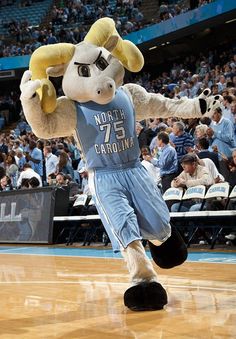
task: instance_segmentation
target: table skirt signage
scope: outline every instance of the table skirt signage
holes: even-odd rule
[[[55,190],[50,187],[45,187],[45,188],[17,190],[6,192],[0,192],[0,242],[17,243],[52,243],[53,221],[55,201]]]

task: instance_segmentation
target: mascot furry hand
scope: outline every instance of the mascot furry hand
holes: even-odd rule
[[[94,23],[83,42],[76,45],[62,43],[40,47],[33,54],[30,61],[30,70],[24,73],[21,83],[21,101],[26,118],[35,134],[41,138],[52,138],[73,135],[77,139],[84,156],[89,172],[89,184],[96,206],[113,246],[114,251],[121,251],[127,263],[132,286],[124,293],[124,304],[132,310],[161,310],[167,302],[167,293],[159,281],[151,262],[147,257],[141,242],[142,238],[147,239],[154,262],[161,267],[170,268],[180,264],[186,260],[187,252],[185,245],[176,230],[171,229],[168,210],[159,191],[139,162],[139,148],[135,129],[137,120],[155,116],[165,118],[172,116],[184,118],[200,117],[211,110],[208,104],[209,89],[205,91],[199,98],[174,100],[166,98],[159,94],[147,93],[145,89],[132,83],[122,86],[125,68],[132,72],[139,72],[143,65],[143,56],[137,47],[129,41],[122,40],[115,29],[114,20],[107,18],[102,18]],[[56,77],[63,76],[62,85],[65,96],[57,98],[54,88],[48,77]]]

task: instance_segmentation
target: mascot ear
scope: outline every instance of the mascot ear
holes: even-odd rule
[[[62,65],[66,64],[72,59],[75,50],[75,46],[71,44],[67,43],[58,43],[58,44],[42,46],[35,50],[31,57],[30,62],[29,68],[32,73],[32,80],[40,79],[42,84],[41,88],[37,91],[39,95],[41,103],[42,110],[46,113],[50,113],[55,111],[56,105],[56,92],[52,83],[48,78],[48,74],[46,70],[50,70],[48,71],[51,72],[50,66]]]
[[[112,49],[111,54],[119,60],[123,65],[127,69],[132,72],[139,72],[142,68],[144,64],[144,60],[141,51],[137,48],[135,44],[128,40],[123,40],[118,33],[115,27],[115,22],[110,18],[101,18],[94,23],[85,37],[84,41],[91,43],[95,45],[103,47],[107,46],[110,52],[110,38],[114,39],[113,36],[117,36],[117,42],[115,48]]]

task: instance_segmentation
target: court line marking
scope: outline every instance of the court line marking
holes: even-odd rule
[[[123,258],[122,257],[118,257],[116,258],[107,256],[107,257],[92,256],[72,255],[51,254],[31,253],[6,253],[8,252],[1,253],[3,251],[0,251],[0,255],[2,254],[13,255],[20,255],[39,256],[56,257],[75,258],[94,259],[106,259],[123,260]],[[232,258],[232,259],[225,258],[219,259],[222,261],[211,261],[216,259],[211,258],[207,259],[206,258],[202,258],[199,260],[188,260],[188,258],[186,262],[193,263],[199,263],[218,264],[236,264],[236,259]]]
[[[19,251],[25,250],[30,248],[28,247],[20,247],[12,248],[14,247],[6,249],[1,249],[1,246],[0,248],[0,255],[2,252],[6,252],[5,253],[9,251],[16,251],[21,250]],[[14,254],[16,253],[11,253]],[[20,254],[22,254],[21,252]]]
[[[80,281],[72,281],[74,282],[66,281],[57,281],[59,280],[51,281],[47,281],[44,280],[40,281],[10,281],[6,282],[0,281],[0,285],[9,284],[61,284],[83,285],[82,284],[86,285],[90,284],[95,285],[126,285],[130,285],[128,281],[127,283],[121,282],[110,282],[104,281],[106,282],[100,281],[84,281],[86,280]],[[236,289],[225,288],[217,287],[213,287],[194,285],[181,285],[165,284],[163,283],[164,286],[170,288],[191,289],[195,289],[219,291],[231,292],[236,293]]]
[[[37,248],[31,247],[33,248],[27,246],[23,247],[9,247],[6,249],[1,249],[0,245],[0,255],[3,254],[17,255],[13,252],[21,251],[25,251],[27,252],[21,253],[16,253],[19,255],[29,255],[55,257],[65,257],[72,258],[79,257],[77,258],[106,259],[123,259],[121,256],[116,258],[115,254],[111,253],[112,250],[109,250],[112,256],[101,256],[93,255],[95,256],[85,255],[70,255],[63,253],[64,254],[54,253],[31,253],[27,251],[40,250],[50,251],[49,252],[54,250],[59,251],[69,250],[76,251],[76,250],[83,251],[88,251],[99,250],[94,248],[85,249],[77,248],[64,248],[58,247],[52,248],[44,248],[41,246],[35,247]],[[232,252],[233,253],[211,252],[202,252],[204,253],[198,252],[189,252],[189,255],[194,254],[192,255],[198,256],[197,260],[187,259],[187,262],[192,263],[199,262],[203,263],[228,264],[236,264],[236,257],[232,258],[236,253]],[[209,253],[210,257],[200,257],[205,254],[207,256]],[[221,256],[225,254],[225,257],[216,257],[220,254]],[[107,251],[107,249],[101,249],[98,251]],[[231,255],[231,258],[227,258],[227,255]],[[215,255],[215,257],[212,257],[212,254]],[[146,252],[149,253],[151,252]]]

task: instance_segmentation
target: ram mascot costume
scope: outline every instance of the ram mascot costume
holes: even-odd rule
[[[138,72],[143,68],[144,60],[140,50],[131,42],[120,37],[116,30],[114,21],[109,18],[101,18],[93,24],[83,42],[76,45],[65,43],[43,46],[34,51],[31,57],[29,69],[24,73],[21,83],[21,101],[26,118],[36,136],[47,139],[74,135],[83,154],[89,174],[89,185],[99,214],[111,241],[113,250],[121,252],[127,264],[131,284],[124,294],[124,304],[133,311],[157,310],[162,309],[167,303],[167,292],[158,281],[157,274],[142,245],[142,239],[147,239],[152,257],[156,265],[163,268],[170,268],[183,263],[187,257],[187,249],[179,234],[170,224],[169,212],[160,192],[139,160],[140,152],[136,132],[136,120],[152,117],[168,118],[172,116],[184,118],[200,118],[211,111],[215,103],[209,104],[209,90],[205,90],[198,98],[192,99],[183,98],[178,100],[166,98],[160,94],[149,93],[141,86],[131,83],[122,85],[126,68],[131,72]],[[48,78],[63,76],[62,87],[65,96],[57,98],[55,88]]]

